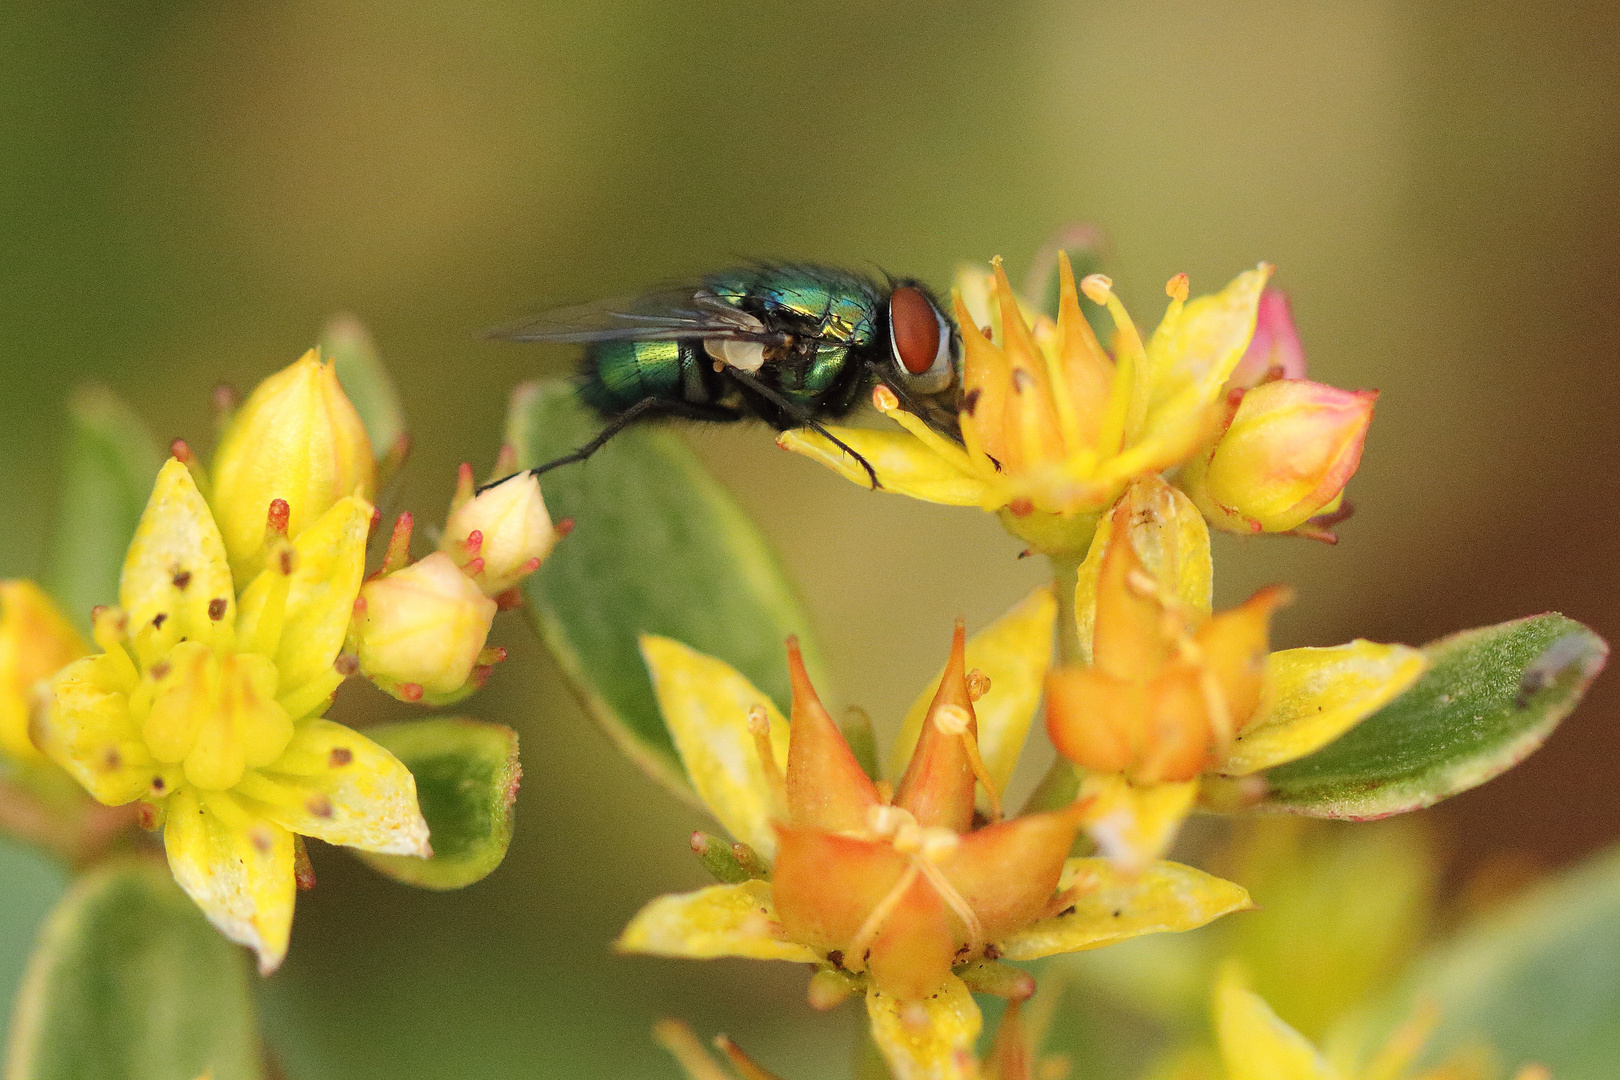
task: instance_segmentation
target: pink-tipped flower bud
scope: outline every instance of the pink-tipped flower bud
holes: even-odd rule
[[[460,504],[450,513],[439,548],[460,566],[488,597],[504,593],[536,569],[549,554],[559,537],[544,502],[538,478],[528,472],[511,477]]]
[[[1277,289],[1266,289],[1259,300],[1254,334],[1243,357],[1229,378],[1228,387],[1250,388],[1270,379],[1302,380],[1306,373],[1306,358],[1293,318],[1287,294]]]
[[[1377,395],[1377,391],[1348,391],[1306,380],[1281,380],[1263,384],[1245,392],[1229,425],[1208,455],[1190,464],[1183,479],[1187,492],[1216,525],[1236,533],[1297,531],[1316,515],[1337,508],[1344,488],[1357,469]]]
[[[357,654],[360,672],[386,688],[399,688],[398,695],[410,699],[405,687],[414,687],[414,694],[448,694],[461,689],[468,682],[491,627],[497,605],[447,555],[437,551],[424,559],[363,585],[360,595],[364,607],[356,616]]]
[[[369,500],[375,495],[375,471],[372,449],[362,420],[340,385],[333,364],[323,363],[312,349],[297,362],[261,382],[230,421],[213,460],[213,493],[211,501],[236,581],[243,587],[265,564],[267,518],[275,501],[282,500],[281,519],[286,536],[294,538],[344,496],[358,495]]]

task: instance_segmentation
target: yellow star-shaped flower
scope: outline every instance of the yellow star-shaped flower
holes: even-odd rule
[[[168,861],[178,883],[228,937],[255,949],[265,974],[278,967],[288,947],[295,892],[295,837],[301,835],[381,853],[426,856],[431,853],[411,774],[388,750],[321,715],[351,665],[339,657],[362,576],[373,507],[358,495],[336,498],[291,539],[273,534],[243,565],[263,566],[237,590],[221,529],[186,465],[173,458],[163,466],[125,561],[118,608],[97,610],[93,636],[103,652],[68,664],[54,680],[52,702],[38,732],[41,748],[105,805],[142,801],[162,825]]]

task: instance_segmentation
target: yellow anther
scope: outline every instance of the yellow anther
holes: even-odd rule
[[[900,403],[898,397],[889,387],[880,383],[873,388],[872,395],[873,406],[880,412],[887,413],[900,408]]]
[[[961,837],[951,829],[940,827],[921,829],[920,853],[925,860],[937,863],[959,847]]]
[[[1184,303],[1190,295],[1189,278],[1185,272],[1174,275],[1166,284],[1166,293],[1173,301]]]
[[[869,808],[867,818],[869,831],[877,838],[885,838],[896,835],[899,831],[907,827],[916,828],[915,820],[910,811],[884,803]]]

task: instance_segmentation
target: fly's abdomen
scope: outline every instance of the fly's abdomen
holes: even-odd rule
[[[686,369],[692,367],[694,344],[676,341],[631,341],[602,341],[587,347],[584,359],[584,376],[579,395],[585,403],[607,415],[618,414],[646,398],[690,400]]]

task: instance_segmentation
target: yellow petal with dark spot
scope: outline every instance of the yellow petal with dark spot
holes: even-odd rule
[[[177,882],[218,929],[230,939],[256,950],[261,975],[277,970],[288,948],[295,893],[293,838],[289,831],[248,811],[230,792],[200,792],[184,787],[170,799],[164,833],[168,863]]]
[[[1423,651],[1399,644],[1381,644],[1359,639],[1336,647],[1283,650],[1268,655],[1262,700],[1254,718],[1241,732],[1225,758],[1212,771],[1233,775],[1245,775],[1305,756],[1330,743],[1412,685],[1428,666]]]
[[[970,992],[960,979],[950,974],[939,992],[920,1001],[905,1002],[874,987],[868,989],[866,1001],[872,1035],[896,1080],[977,1080],[979,1073],[973,1051],[982,1027],[982,1015]]]
[[[1161,861],[1150,864],[1139,874],[1126,874],[1104,858],[1076,858],[1067,860],[1058,886],[1059,892],[1078,886],[1069,911],[1036,923],[1000,942],[1003,958],[1022,962],[1062,953],[1089,950],[1147,934],[1184,931],[1200,927],[1224,915],[1254,907],[1243,887],[1184,865]]]

